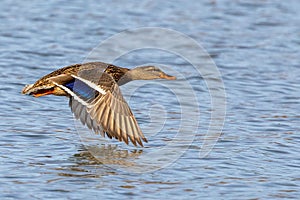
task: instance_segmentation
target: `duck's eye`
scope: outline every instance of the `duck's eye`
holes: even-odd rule
[[[153,72],[159,72],[162,71],[158,68],[154,66],[147,66],[145,69],[145,70]]]

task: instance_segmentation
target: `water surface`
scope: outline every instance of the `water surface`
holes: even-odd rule
[[[299,198],[300,174],[299,144],[300,118],[299,112],[300,86],[299,50],[300,44],[300,5],[298,1],[204,1],[198,3],[177,1],[163,2],[141,1],[138,5],[133,1],[120,2],[116,1],[102,3],[90,1],[54,1],[50,2],[32,1],[19,2],[3,0],[0,7],[0,61],[1,132],[0,149],[0,199],[35,199],[56,198],[81,199],[89,197],[93,199],[106,198],[159,199],[163,198],[178,199],[274,199]],[[155,26],[173,29],[188,35],[204,46],[214,60],[220,70],[225,85],[227,97],[227,110],[225,123],[222,135],[212,152],[205,158],[199,159],[199,152],[209,123],[211,110],[211,98],[203,77],[193,74],[189,63],[184,59],[166,52],[151,50],[133,52],[116,60],[115,64],[131,67],[145,63],[161,63],[183,73],[196,92],[200,105],[200,124],[194,141],[179,159],[164,168],[153,172],[136,174],[119,169],[131,166],[149,152],[161,147],[173,137],[177,130],[180,117],[178,110],[180,105],[169,90],[156,82],[150,82],[138,90],[130,100],[130,104],[142,128],[150,141],[148,147],[143,149],[131,147],[123,151],[115,150],[114,142],[108,141],[93,150],[111,155],[112,159],[101,162],[93,157],[81,140],[66,98],[50,96],[37,99],[19,94],[25,84],[31,83],[41,76],[65,65],[82,62],[93,48],[109,37],[126,29],[145,26]],[[166,108],[168,120],[159,134],[153,134],[160,128],[161,108]],[[178,142],[178,148],[184,148],[186,144]],[[189,46],[182,47],[189,51]]]

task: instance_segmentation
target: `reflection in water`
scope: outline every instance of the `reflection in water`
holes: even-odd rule
[[[135,163],[130,161],[133,160],[143,153],[142,149],[137,150],[137,149],[128,151],[130,150],[122,149],[118,148],[118,145],[101,145],[100,147],[98,146],[85,146],[85,147],[89,153],[89,156],[93,156],[93,160],[97,160],[99,163],[107,165],[120,165],[128,167],[129,166],[133,166],[134,164]]]
[[[112,145],[90,146],[85,146],[81,145],[80,148],[79,153],[73,155],[69,160],[73,160],[76,165],[72,164],[71,166],[54,168],[58,175],[64,177],[69,177],[92,178],[99,178],[111,174],[116,174],[116,167],[129,167],[134,166],[134,162],[132,160],[142,154],[143,150],[123,150],[119,149],[117,145]],[[63,178],[59,178],[55,179],[51,179],[46,182],[54,182],[59,180],[63,180]]]

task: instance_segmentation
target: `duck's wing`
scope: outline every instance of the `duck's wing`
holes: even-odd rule
[[[119,86],[109,74],[103,72],[98,69],[88,69],[80,71],[77,75],[61,75],[48,79],[56,85],[66,91],[70,96],[70,100],[69,104],[74,115],[78,119],[96,132],[104,136],[106,135],[110,138],[115,138],[128,144],[128,139],[135,145],[143,146],[142,141],[148,142],[143,134],[131,110],[122,95]]]

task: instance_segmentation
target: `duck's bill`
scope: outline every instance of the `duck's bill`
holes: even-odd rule
[[[176,80],[176,77],[174,76],[172,76],[164,73],[160,75],[160,78],[170,80]]]

